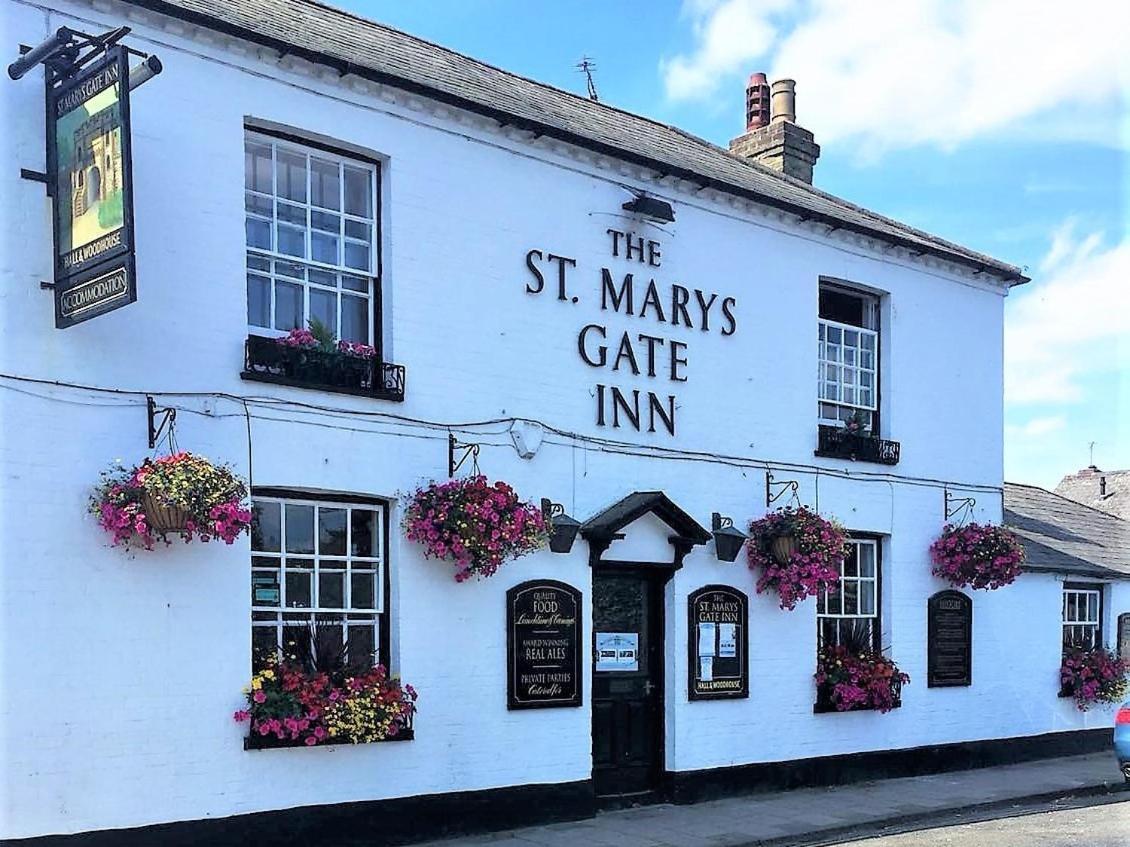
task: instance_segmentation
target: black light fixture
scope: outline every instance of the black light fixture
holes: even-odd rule
[[[566,553],[570,551],[581,525],[580,522],[565,514],[564,508],[561,504],[553,503],[547,498],[542,498],[541,503],[543,515],[551,526],[550,541],[550,550],[555,553]]]
[[[748,536],[733,526],[733,520],[728,517],[723,517],[719,512],[714,512],[712,516],[712,532],[715,544],[717,558],[721,561],[731,562],[735,560]]]
[[[628,212],[657,223],[666,223],[673,222],[675,218],[673,207],[670,203],[641,193],[636,195],[633,199],[623,204],[622,208]]]

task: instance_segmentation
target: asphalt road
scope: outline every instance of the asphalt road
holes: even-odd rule
[[[1007,818],[838,843],[842,847],[1130,847],[1130,799],[1119,802],[1042,812]]]

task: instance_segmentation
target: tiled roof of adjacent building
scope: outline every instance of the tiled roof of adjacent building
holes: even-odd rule
[[[415,93],[519,127],[719,190],[763,203],[833,227],[868,235],[903,247],[915,253],[930,254],[1016,284],[1028,281],[1021,269],[869,211],[729,153],[724,149],[677,128],[513,74],[389,27],[310,0],[126,0],[131,3],[237,37],[273,47],[312,62]]]
[[[1103,471],[1093,465],[1076,473],[1065,476],[1055,488],[1056,493],[1068,498],[1130,521],[1130,470]]]
[[[1027,554],[1026,569],[1101,579],[1130,578],[1130,523],[1119,518],[1038,487],[1011,483],[1005,483],[1004,523],[1021,538]]]

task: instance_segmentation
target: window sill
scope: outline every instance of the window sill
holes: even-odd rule
[[[240,375],[242,379],[334,393],[340,393],[399,402],[404,400],[406,374],[404,366],[371,359],[365,359],[341,354],[287,347],[278,343],[276,339],[253,335],[247,338],[245,352],[245,366]]]
[[[339,746],[362,746],[346,742],[326,742],[314,745],[307,745],[301,742],[286,740],[281,740],[273,736],[249,736],[243,738],[244,751],[255,751],[271,749],[314,749]],[[397,735],[377,741],[365,743],[374,744],[391,743],[414,740],[414,730],[410,728],[400,730]]]
[[[814,454],[819,457],[845,459],[887,465],[896,465],[900,462],[901,444],[896,441],[873,437],[847,434],[839,427],[820,424],[818,428],[818,443]]]

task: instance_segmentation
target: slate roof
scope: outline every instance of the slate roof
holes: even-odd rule
[[[679,129],[505,71],[389,27],[310,0],[127,0],[127,2],[292,54],[312,62],[409,91],[513,125],[801,215],[836,228],[858,232],[992,274],[1014,285],[1029,281],[1018,268],[869,211],[742,158]]]
[[[1103,471],[1093,465],[1076,473],[1065,476],[1055,488],[1055,493],[1130,521],[1130,470]],[[1102,483],[1105,479],[1105,493]]]
[[[1038,487],[1012,483],[1005,483],[1004,523],[1020,537],[1027,554],[1026,570],[1061,573],[1066,575],[1104,579],[1130,579],[1130,523],[1119,518]]]

